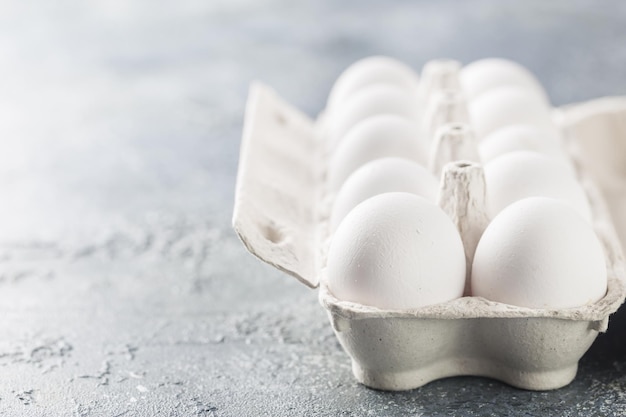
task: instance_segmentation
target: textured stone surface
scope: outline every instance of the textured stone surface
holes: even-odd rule
[[[400,2],[263,1],[85,2],[5,2],[0,5],[0,313],[0,415],[137,416],[267,416],[521,415],[618,416],[626,414],[626,320],[620,312],[582,361],[578,377],[570,386],[554,392],[525,392],[488,379],[466,377],[443,380],[409,392],[387,393],[370,390],[353,381],[347,357],[339,347],[314,292],[249,256],[229,228],[243,112],[249,81],[259,78],[276,88],[286,99],[313,115],[321,109],[334,77],[353,60],[377,52],[395,56],[418,68],[431,58],[454,57],[464,62],[492,55],[513,58],[535,71],[556,104],[626,93],[625,3],[594,3],[583,1],[473,2]]]

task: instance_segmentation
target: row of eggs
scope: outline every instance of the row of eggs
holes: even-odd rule
[[[466,257],[459,231],[436,203],[440,187],[438,177],[427,166],[433,140],[419,125],[427,104],[417,76],[407,65],[386,57],[371,57],[355,63],[340,76],[330,93],[325,116],[325,136],[330,154],[327,176],[327,187],[334,200],[329,222],[332,235],[328,253],[326,273],[329,290],[340,299],[386,309],[410,309],[447,301],[463,296],[466,278]],[[467,100],[468,118],[479,142],[477,153],[483,163],[487,192],[487,215],[491,220],[478,243],[471,267],[471,295],[518,306],[534,308],[571,308],[595,302],[605,295],[607,282],[605,260],[602,246],[592,228],[589,203],[561,146],[559,132],[552,124],[547,96],[531,73],[516,63],[499,59],[487,59],[472,63],[458,72],[459,89]]]

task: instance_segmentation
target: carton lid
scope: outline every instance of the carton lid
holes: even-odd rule
[[[315,170],[318,149],[313,119],[309,118],[279,98],[275,92],[261,83],[254,83],[251,88],[246,109],[234,206],[233,227],[241,240],[249,251],[258,258],[295,277],[312,288],[318,287],[319,279],[316,269],[315,254],[316,241],[315,212],[318,183]]]

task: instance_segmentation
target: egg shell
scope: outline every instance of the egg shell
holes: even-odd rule
[[[488,214],[492,218],[510,204],[527,197],[547,197],[559,199],[569,204],[583,216],[587,221],[591,221],[591,209],[584,191],[573,175],[572,168],[559,160],[536,152],[528,151],[516,151],[501,156],[492,160],[484,166],[486,185]]]
[[[564,149],[562,148],[560,135],[556,129],[541,128],[529,125],[508,125],[493,132],[482,140],[478,149],[481,160],[485,163],[499,156],[512,152],[525,150],[538,152],[560,160],[569,164],[569,159],[567,159]]]
[[[338,78],[333,86],[329,95],[327,106],[328,109],[335,109],[339,106],[345,104],[350,97],[365,87],[375,84],[390,84],[406,90],[416,92],[418,85],[418,75],[408,66],[402,62],[392,58],[383,56],[372,56],[357,61],[349,66]]]
[[[347,214],[360,203],[373,196],[384,193],[393,192],[406,192],[419,195],[434,203],[436,200],[439,187],[439,182],[425,167],[407,159],[401,158],[380,158],[366,163],[352,173],[341,187],[335,198],[330,219],[331,230],[335,230]]]
[[[375,84],[362,89],[334,111],[327,115],[327,145],[331,150],[339,143],[352,127],[362,120],[376,115],[391,114],[401,116],[412,121],[416,121],[416,100],[414,96],[405,90],[393,85]]]
[[[469,100],[472,100],[487,92],[503,86],[516,86],[529,91],[541,98],[545,103],[549,102],[545,91],[534,75],[527,69],[519,64],[509,60],[498,58],[486,58],[471,63],[461,69],[460,74],[460,82],[462,88]]]
[[[256,83],[251,90],[245,117],[233,216],[233,226],[245,247],[254,255],[312,288],[319,288],[319,300],[327,313],[336,336],[351,360],[353,374],[358,381],[369,387],[386,390],[405,390],[417,388],[437,379],[461,375],[474,375],[494,378],[516,387],[533,390],[557,389],[574,380],[578,362],[599,333],[606,331],[610,314],[616,311],[626,296],[626,286],[622,255],[612,229],[612,224],[598,191],[588,179],[584,170],[577,172],[594,208],[594,228],[604,245],[608,271],[608,293],[597,303],[580,308],[549,310],[522,308],[486,300],[480,297],[464,297],[444,303],[408,310],[380,309],[338,299],[329,291],[326,283],[325,252],[328,231],[318,210],[321,199],[325,198],[322,173],[327,162],[316,123],[266,86]],[[574,142],[594,140],[599,133],[611,141],[621,141],[626,135],[626,107],[607,106],[591,103],[558,109],[559,129]],[[444,210],[467,238],[468,230],[462,223],[482,209],[480,188],[442,181],[442,194],[450,204]],[[576,169],[581,166],[576,158]]]
[[[544,101],[528,91],[516,86],[504,86],[491,90],[469,102],[469,108],[470,120],[479,138],[483,138],[501,128],[510,125],[525,124],[545,128],[553,128],[553,123],[551,119],[549,108]]]
[[[534,197],[521,200],[510,205],[499,213],[486,228],[477,246],[472,267],[471,284],[472,295],[511,305],[539,309],[560,309],[578,307],[597,302],[607,293],[607,273],[604,250],[591,225],[569,205],[558,200],[541,197]]]
[[[379,115],[365,119],[354,126],[337,147],[331,157],[328,167],[328,188],[333,192],[338,191],[350,174],[364,164],[372,160],[384,157],[400,157],[412,160],[423,165],[427,162],[427,150],[419,135],[418,127],[409,120],[400,116],[392,115]]]
[[[423,198],[409,193],[384,193],[368,199],[355,207],[344,219],[335,232],[328,252],[327,273],[329,290],[340,299],[374,307],[398,310],[416,308],[448,301],[462,296],[465,285],[465,255],[462,242],[458,232],[449,218],[439,207]]]

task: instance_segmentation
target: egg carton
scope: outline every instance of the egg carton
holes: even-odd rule
[[[410,310],[387,310],[339,300],[329,291],[324,278],[327,229],[320,214],[324,202],[323,189],[325,163],[328,153],[320,136],[320,125],[284,101],[267,86],[256,82],[251,88],[247,105],[236,190],[233,225],[242,242],[252,254],[312,288],[319,288],[319,300],[327,312],[336,336],[351,359],[354,377],[365,385],[380,390],[409,390],[441,378],[464,375],[483,376],[497,379],[516,387],[533,390],[557,389],[574,380],[579,360],[592,344],[598,333],[607,331],[609,315],[616,311],[626,296],[626,277],[619,238],[626,242],[626,229],[622,218],[618,238],[610,214],[623,217],[626,212],[626,198],[610,198],[608,207],[602,194],[613,185],[603,182],[597,188],[590,178],[603,179],[604,155],[586,151],[600,135],[609,148],[622,140],[626,145],[626,98],[607,99],[555,109],[554,120],[566,139],[575,166],[592,207],[595,230],[605,249],[608,274],[608,290],[605,297],[594,304],[581,307],[557,310],[523,308],[468,296],[443,303]],[[484,191],[478,163],[454,162],[444,167],[440,204],[458,227],[470,258],[479,236],[476,221],[480,222]],[[626,175],[622,175],[620,187],[626,187]],[[623,167],[623,161],[612,165]]]

